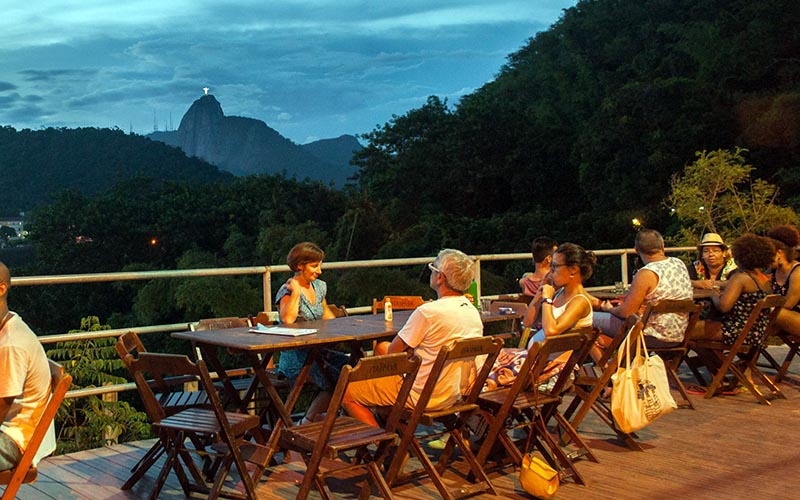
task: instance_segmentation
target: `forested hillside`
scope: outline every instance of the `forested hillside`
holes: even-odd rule
[[[508,59],[496,78],[452,108],[433,96],[425,107],[411,111],[367,135],[368,147],[358,155],[362,189],[374,200],[376,217],[392,227],[394,239],[409,243],[421,234],[451,226],[458,235],[485,236],[469,243],[471,250],[522,248],[534,236],[545,233],[599,248],[630,244],[632,216],[668,232],[673,222],[664,203],[671,176],[693,160],[696,151],[744,147],[758,175],[780,186],[783,200],[797,204],[800,129],[800,2],[789,0],[595,0],[578,2],[548,31],[539,34]],[[457,230],[461,216],[470,222]],[[429,238],[434,246],[443,241]]]
[[[30,210],[50,201],[53,195],[73,188],[88,196],[108,190],[118,182],[134,178],[145,178],[159,180],[181,180],[187,182],[226,182],[234,177],[230,174],[221,172],[215,167],[197,158],[189,158],[178,149],[135,135],[130,135],[118,130],[90,128],[70,129],[16,130],[11,127],[1,127],[0,132],[0,171],[3,181],[4,193],[0,200],[0,214],[11,215]]]
[[[361,137],[367,146],[356,154],[357,185],[338,193],[323,184],[269,176],[238,179],[227,187],[137,183],[97,196],[66,195],[36,213],[31,227],[38,254],[37,264],[27,272],[54,273],[205,266],[238,266],[281,262],[291,245],[302,240],[318,241],[327,251],[327,260],[430,255],[448,245],[472,253],[527,252],[531,239],[544,234],[597,249],[630,246],[634,235],[633,216],[670,236],[678,233],[679,225],[666,204],[671,177],[696,159],[696,151],[743,148],[754,175],[779,186],[778,202],[799,208],[800,172],[800,2],[789,0],[583,0],[566,12],[551,29],[523,42],[493,80],[456,104],[432,95],[424,106],[414,109]],[[147,324],[184,318],[253,312],[235,308],[236,298],[251,304],[259,283],[233,285],[215,280],[209,289],[161,285],[137,292],[123,287],[86,297],[73,310],[107,317],[135,297],[134,312],[124,311],[126,320]],[[396,293],[425,287],[416,268],[405,273],[345,273],[330,280],[332,302],[362,305],[390,284]],[[94,140],[75,152],[70,163],[114,168],[107,147]],[[498,289],[512,290],[519,268],[484,269],[487,285],[495,271]],[[122,133],[97,131],[98,137],[118,138]],[[53,318],[50,308],[42,305],[41,318]],[[14,151],[3,150],[4,158],[16,158]],[[56,161],[41,151],[42,161]]]

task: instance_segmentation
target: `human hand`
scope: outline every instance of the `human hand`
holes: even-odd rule
[[[540,289],[541,293],[541,297],[544,299],[552,299],[554,295],[555,291],[554,287],[550,284],[546,283],[542,285]]]
[[[603,300],[600,305],[600,309],[605,312],[610,312],[612,308],[613,310],[614,305],[611,302],[607,300]]]
[[[300,293],[301,289],[301,288],[297,280],[293,277],[292,277],[287,280],[286,285],[287,289],[294,295]]]

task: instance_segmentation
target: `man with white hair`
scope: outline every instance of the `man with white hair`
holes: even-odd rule
[[[51,381],[49,365],[45,352],[37,337],[20,317],[16,313],[9,311],[7,300],[11,280],[8,268],[0,261],[0,423],[0,470],[9,470],[16,466],[28,444],[47,404],[51,393]],[[54,428],[52,424],[34,459],[34,466],[38,459],[53,452],[56,446]]]
[[[414,310],[406,323],[391,342],[388,349],[389,353],[405,352],[417,355],[422,361],[407,406],[412,408],[418,399],[440,349],[462,339],[483,336],[483,325],[478,311],[464,295],[474,278],[474,261],[460,250],[443,249],[428,267],[431,271],[430,286],[437,294],[437,300],[425,303]],[[395,404],[402,382],[402,377],[385,377],[378,379],[355,382],[350,385],[344,397],[342,406],[350,416],[377,427],[378,423],[369,407],[387,407]],[[461,398],[462,376],[461,366],[455,365],[444,371],[437,383],[427,408],[433,410],[449,407]]]

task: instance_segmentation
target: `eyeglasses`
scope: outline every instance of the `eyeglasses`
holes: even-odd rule
[[[553,271],[557,271],[558,268],[563,267],[569,265],[565,263],[560,264],[553,261],[550,266]]]
[[[441,273],[443,272],[439,269],[432,263],[432,262],[428,264],[428,267],[431,271],[439,273]]]

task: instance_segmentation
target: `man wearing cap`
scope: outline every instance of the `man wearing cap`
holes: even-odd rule
[[[698,254],[698,260],[694,261],[688,268],[693,287],[700,289],[711,289],[715,286],[724,287],[728,276],[736,269],[736,265],[731,257],[727,246],[720,235],[716,233],[705,233],[697,248]]]

